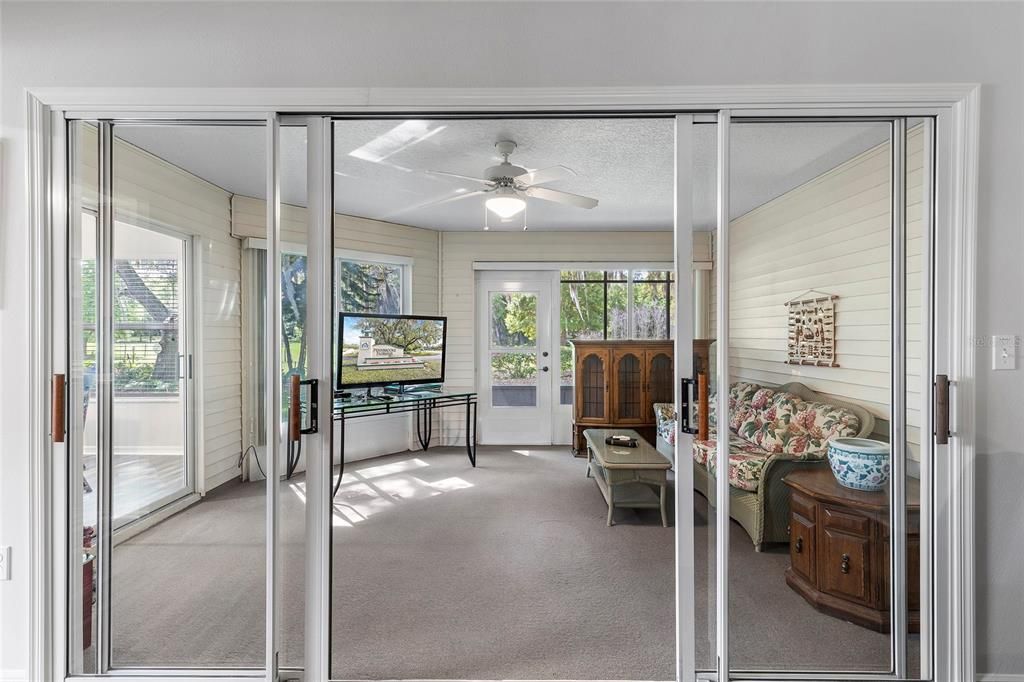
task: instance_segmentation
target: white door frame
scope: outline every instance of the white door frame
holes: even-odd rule
[[[478,399],[479,414],[478,418],[479,440],[481,444],[507,444],[508,438],[502,436],[499,429],[488,427],[488,421],[504,412],[506,417],[529,410],[536,410],[534,417],[521,417],[525,425],[532,422],[536,416],[542,418],[535,438],[520,438],[514,444],[531,445],[551,445],[554,441],[554,415],[558,400],[555,394],[555,378],[559,365],[559,352],[557,340],[558,283],[555,271],[506,270],[502,271],[477,271],[475,279],[476,297],[474,320],[476,356],[476,389],[480,395]],[[538,298],[537,323],[538,338],[536,347],[538,367],[547,366],[547,372],[538,369],[535,406],[525,408],[505,407],[495,408],[491,406],[489,374],[490,339],[489,328],[490,314],[488,293],[499,291],[536,293]],[[541,353],[547,353],[547,358],[541,357]]]
[[[674,261],[605,261],[567,260],[565,261],[474,261],[472,267],[475,272],[512,271],[552,272],[555,279],[552,283],[552,356],[559,364],[561,359],[554,354],[560,353],[560,320],[561,272],[569,270],[590,270],[594,271],[617,270],[672,270]],[[560,404],[560,380],[553,376],[552,381],[551,431],[553,445],[570,445],[572,441],[571,427],[573,410],[572,404]],[[475,345],[478,354],[480,349]]]
[[[61,263],[54,261],[54,249],[63,247],[65,181],[61,111],[86,117],[175,118],[165,112],[185,112],[188,119],[258,119],[276,124],[275,112],[317,111],[340,114],[394,114],[424,112],[496,113],[555,111],[643,112],[731,110],[735,116],[834,115],[937,116],[936,191],[941,200],[936,217],[937,250],[949,259],[936,265],[936,324],[950,333],[935,351],[934,368],[952,379],[952,427],[954,432],[947,453],[961,475],[936,481],[936,506],[946,510],[935,530],[935,657],[934,680],[974,681],[974,551],[975,357],[970,341],[975,335],[975,310],[980,86],[973,84],[898,84],[872,85],[810,85],[614,88],[382,88],[44,88],[26,92],[27,120],[28,219],[32,238],[28,291],[32,319],[29,332],[31,460],[30,559],[30,679],[43,680],[65,679],[66,583],[68,576],[63,554],[69,542],[62,522],[66,513],[62,491],[69,485],[58,462],[65,456],[63,445],[51,442],[49,391],[51,373],[64,372],[64,329]],[[166,671],[144,679],[253,679],[241,671]],[[276,154],[271,150],[268,177],[276,177]],[[272,613],[268,620],[268,640],[273,641]],[[692,679],[693,674],[682,668],[679,679]],[[677,574],[687,567],[677,562]]]

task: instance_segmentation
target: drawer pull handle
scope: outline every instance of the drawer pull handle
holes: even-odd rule
[[[796,540],[795,545],[795,549],[796,553],[801,553],[803,548],[803,538],[799,536]]]
[[[848,574],[850,570],[850,556],[844,553],[841,557],[841,562],[840,569],[843,574]]]

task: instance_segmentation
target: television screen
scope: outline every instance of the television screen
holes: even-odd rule
[[[445,374],[446,317],[341,313],[339,317],[340,342],[338,346],[338,360],[337,389],[395,384],[443,383]]]

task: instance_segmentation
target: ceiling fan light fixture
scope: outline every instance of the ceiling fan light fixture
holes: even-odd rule
[[[498,216],[503,219],[508,219],[516,215],[525,209],[526,203],[523,199],[517,196],[513,190],[500,190],[496,195],[488,199],[485,203],[486,208]]]

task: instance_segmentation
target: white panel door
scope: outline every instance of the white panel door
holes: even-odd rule
[[[476,305],[477,347],[477,385],[480,396],[479,442],[489,444],[552,444],[552,408],[553,378],[558,370],[558,360],[552,332],[552,272],[478,272]]]

